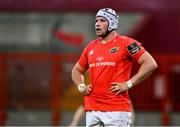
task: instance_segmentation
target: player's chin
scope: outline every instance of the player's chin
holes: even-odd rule
[[[96,35],[102,34],[98,31],[96,31]]]
[[[96,35],[100,37],[104,35],[103,34],[99,32],[96,32]]]

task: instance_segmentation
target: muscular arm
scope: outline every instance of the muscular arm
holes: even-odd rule
[[[155,61],[151,55],[147,52],[146,52],[139,58],[138,63],[140,66],[140,67],[137,73],[131,78],[131,83],[132,81],[133,85],[135,85],[147,78],[157,67],[157,65]]]
[[[155,61],[151,55],[147,52],[145,52],[138,60],[138,65],[139,63],[140,67],[138,71],[130,80],[132,82],[133,86],[144,80],[146,78],[157,68],[157,65]],[[112,92],[116,92],[115,96],[116,95],[119,95],[120,93],[129,89],[129,88],[126,83],[127,82],[120,82],[122,83],[115,82],[110,83],[114,85],[109,89]]]
[[[91,86],[92,87],[89,83],[89,85],[85,85],[84,80],[84,74],[86,71],[86,69],[82,68],[77,62],[72,71],[72,74],[71,74],[73,82],[77,85],[78,89],[82,94],[86,95],[90,94],[91,90]]]
[[[87,71],[85,69],[81,67],[77,62],[72,71],[72,74],[71,74],[73,82],[77,85],[82,84],[84,84],[84,73]]]

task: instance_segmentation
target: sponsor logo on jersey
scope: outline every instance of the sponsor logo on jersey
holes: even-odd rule
[[[104,57],[103,56],[99,56],[95,59],[98,61],[100,61],[104,60]]]
[[[110,49],[110,53],[116,53],[119,49],[119,47],[114,47]]]
[[[141,49],[135,41],[134,43],[133,43],[127,47],[128,50],[132,55],[136,53],[140,50],[141,50]]]
[[[89,64],[89,68],[95,67],[108,66],[115,66],[117,64],[114,62],[107,61],[105,62],[98,62]]]

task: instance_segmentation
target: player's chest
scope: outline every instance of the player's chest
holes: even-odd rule
[[[123,58],[123,48],[121,46],[115,45],[111,45],[113,46],[97,46],[90,49],[88,53],[88,61],[89,63],[100,62],[117,62],[122,60]]]

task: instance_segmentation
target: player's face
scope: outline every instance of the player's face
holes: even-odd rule
[[[96,35],[102,37],[105,35],[106,35],[106,34],[108,27],[108,22],[105,18],[101,17],[96,17],[95,22],[95,27]]]

